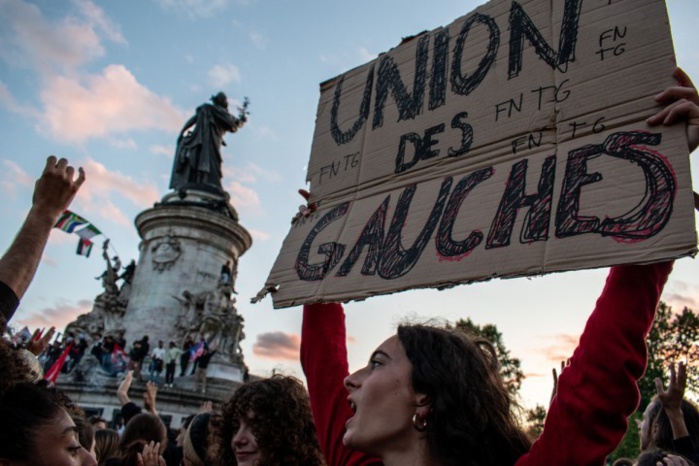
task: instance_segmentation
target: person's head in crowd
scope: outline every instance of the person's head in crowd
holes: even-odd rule
[[[175,342],[171,341],[169,343],[169,348],[175,348],[176,346]]]
[[[209,441],[209,426],[211,413],[200,413],[193,418],[189,424],[184,436],[183,449],[183,466],[208,466],[211,464],[207,458],[207,453]]]
[[[167,431],[165,426],[159,417],[148,413],[141,413],[130,419],[126,425],[119,444],[121,459],[120,466],[132,466],[136,465],[137,454],[143,452],[143,447],[151,442],[160,443],[160,455],[165,450],[167,443]]]
[[[94,430],[90,422],[82,416],[72,415],[72,418],[77,428],[78,438],[80,443],[92,456],[96,457],[95,448],[95,439]]]
[[[615,460],[612,466],[633,466],[634,462],[634,461],[628,458],[618,458],[620,459]]]
[[[91,424],[96,431],[99,430],[105,429],[109,426],[107,426],[107,421],[103,418],[99,416],[93,416],[89,418],[90,425]]]
[[[78,428],[55,394],[43,386],[26,382],[12,385],[0,395],[0,459],[0,466],[96,466],[96,460],[80,443],[78,436]]]
[[[653,448],[674,451],[673,442],[673,433],[670,421],[664,409],[660,400],[656,394],[651,401],[644,412],[642,421],[639,430],[641,451]],[[699,411],[695,405],[684,398],[681,403],[681,408],[685,424],[690,437],[695,443],[699,442]]]
[[[196,415],[191,415],[183,418],[181,426],[178,434],[176,438],[176,447],[183,447],[184,443],[185,436],[190,423],[195,416]]]
[[[33,353],[26,349],[22,348],[16,350],[16,355],[24,360],[26,364],[28,373],[25,375],[30,379],[28,381],[37,382],[43,379],[44,373],[42,366],[37,357]]]
[[[100,429],[95,432],[95,448],[96,458],[98,462],[98,466],[104,466],[109,459],[119,457],[119,436],[117,432],[111,429]]]
[[[0,397],[4,391],[19,383],[28,382],[32,382],[34,378],[30,376],[31,370],[26,360],[18,355],[17,350],[13,349],[9,342],[4,338],[0,338]]]
[[[670,453],[661,449],[652,449],[641,454],[636,460],[633,466],[647,466],[668,465],[692,465],[695,463],[690,463],[687,459],[681,456]]]
[[[302,383],[296,378],[280,375],[276,375],[270,378],[247,383],[241,386],[223,406],[221,414],[213,416],[211,422],[211,437],[209,447],[209,457],[216,466],[236,465],[241,466],[296,465],[310,466],[325,465],[324,459],[317,438],[308,395]]]
[[[163,348],[163,344],[164,344],[162,340],[161,339],[158,343],[158,347],[161,348]]]
[[[520,427],[514,408],[516,404],[506,387],[499,372],[496,352],[491,343],[484,339],[460,331],[419,324],[405,324],[399,326],[397,334],[384,341],[372,354],[367,366],[346,377],[345,385],[349,392],[348,399],[355,415],[348,420],[343,440],[346,446],[386,459],[394,452],[404,452],[407,445],[422,457],[422,462],[446,465],[461,464],[466,457],[474,464],[502,465],[512,464],[530,448],[531,441]]]

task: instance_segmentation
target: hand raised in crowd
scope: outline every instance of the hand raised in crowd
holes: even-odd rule
[[[687,381],[686,366],[685,362],[679,362],[675,371],[675,363],[670,364],[670,382],[666,391],[660,378],[655,379],[656,390],[663,407],[667,411],[681,409],[681,403],[684,396]]]
[[[158,389],[157,384],[149,380],[146,384],[146,390],[144,393],[144,406],[147,411],[152,414],[156,416],[158,415],[156,409],[156,401]]]
[[[553,380],[553,384],[552,393],[550,399],[550,405],[552,403],[557,393],[558,383],[558,379],[559,375],[554,367],[552,370]],[[565,368],[570,365],[570,358],[565,361],[561,361],[560,368],[560,373],[562,373]]]
[[[39,337],[39,329],[36,330],[26,345],[26,349],[36,356],[38,356],[45,351],[54,335],[56,330],[55,327],[51,327],[43,336]]]
[[[152,441],[150,443],[145,445],[142,453],[138,453],[137,458],[137,466],[164,466],[166,465],[165,461],[163,457],[159,455],[160,443],[156,443]]]
[[[693,466],[685,457],[669,454],[664,457],[662,461],[658,461],[655,466]]]
[[[699,144],[699,95],[696,88],[686,73],[680,68],[677,67],[673,75],[679,84],[667,88],[654,98],[660,104],[665,104],[666,106],[654,115],[647,119],[647,123],[651,126],[660,125],[660,124],[668,126],[684,120],[687,122],[687,131],[688,147],[690,152],[694,151]]]
[[[133,370],[129,370],[120,384],[117,390],[116,394],[122,406],[130,402],[130,399],[128,395],[128,392],[132,383],[133,377]]]
[[[664,389],[662,381],[658,378],[655,379],[656,391],[663,408],[670,422],[673,435],[675,439],[689,436],[689,432],[685,422],[683,413],[681,408],[687,381],[686,364],[680,361],[677,366],[677,372],[675,372],[675,363],[670,364],[670,380],[667,390]]]
[[[65,158],[58,159],[54,156],[48,156],[46,165],[40,178],[36,181],[33,197],[33,208],[38,212],[46,215],[52,217],[54,222],[66,210],[85,180],[85,173],[82,167],[78,168],[78,176],[75,180],[75,168],[69,165]]]

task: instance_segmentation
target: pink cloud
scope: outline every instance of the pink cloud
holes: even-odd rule
[[[47,79],[45,87],[41,91],[40,98],[44,105],[42,120],[39,128],[45,128],[52,137],[70,143],[82,143],[88,139],[123,133],[128,131],[156,129],[175,132],[179,128],[186,117],[184,112],[172,104],[169,98],[160,97],[139,83],[129,70],[121,65],[108,65],[100,75],[90,75],[81,79],[64,76],[55,76]]]
[[[15,198],[17,194],[17,188],[20,187],[33,189],[35,181],[35,179],[30,176],[15,162],[8,160],[3,160],[2,164],[5,168],[3,172],[2,180],[0,180],[0,188],[5,195]]]
[[[152,183],[146,183],[134,179],[117,171],[108,170],[103,164],[88,158],[81,164],[86,173],[86,181],[79,191],[72,208],[82,215],[94,214],[100,217],[125,226],[131,225],[129,218],[114,204],[113,199],[119,197],[126,199],[136,206],[143,208],[151,206],[159,199],[157,187]]]
[[[539,350],[547,360],[551,362],[555,367],[559,367],[561,361],[564,361],[571,357],[579,341],[579,336],[567,334],[558,334],[551,337],[553,341],[551,344]]]
[[[169,159],[171,159],[175,153],[175,146],[173,145],[168,146],[164,145],[152,145],[149,149],[150,152],[159,155],[163,155]]]
[[[234,207],[249,210],[253,210],[261,207],[261,203],[257,192],[253,189],[247,187],[237,181],[232,181],[227,184],[226,189],[231,194],[231,203]]]
[[[253,229],[248,229],[248,230],[252,236],[254,241],[259,241],[261,242],[266,241],[270,238],[270,234],[267,233],[261,230]]]
[[[300,336],[295,334],[288,334],[278,331],[276,332],[271,332],[258,335],[257,340],[253,346],[253,353],[257,356],[268,359],[283,360],[290,360],[297,361],[299,357],[300,347]]]
[[[81,300],[75,303],[69,303],[64,301],[58,302],[53,306],[36,311],[28,311],[28,313],[23,313],[20,307],[20,314],[12,321],[12,325],[19,327],[27,326],[30,328],[47,327],[54,326],[59,330],[64,329],[67,324],[73,321],[80,315],[89,312],[92,308],[92,301],[88,300]]]
[[[73,70],[90,60],[103,56],[105,52],[100,35],[114,42],[126,44],[118,28],[106,17],[101,9],[90,1],[76,2],[81,16],[69,16],[53,22],[46,19],[38,7],[22,0],[11,0],[0,3],[0,15],[5,19],[4,23],[10,27],[4,36],[0,49],[0,57],[15,65],[32,67],[45,74],[57,68],[67,71]]]

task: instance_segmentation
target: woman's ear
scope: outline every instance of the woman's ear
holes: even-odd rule
[[[428,409],[431,402],[428,396],[423,394],[416,394],[415,399],[415,406],[418,407],[428,407]]]

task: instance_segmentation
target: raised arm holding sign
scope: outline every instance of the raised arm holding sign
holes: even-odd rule
[[[473,338],[422,325],[403,325],[373,353],[366,367],[348,376],[344,311],[338,303],[305,305],[302,333],[301,360],[306,376],[319,439],[329,465],[345,466],[379,464],[390,466],[407,464],[442,465],[592,466],[605,464],[605,458],[620,442],[627,429],[627,419],[637,407],[641,397],[636,382],[643,374],[647,361],[646,339],[664,285],[672,268],[672,261],[646,265],[617,266],[611,269],[606,285],[587,324],[569,364],[560,374],[556,396],[552,400],[541,437],[530,445],[512,417],[510,399],[499,374],[492,347]],[[699,107],[695,100],[679,101],[681,94],[696,96],[696,91],[682,72],[677,71],[680,87],[661,94],[668,97],[669,105],[651,119],[658,124],[671,124],[687,120],[688,150],[693,151],[699,143]]]

